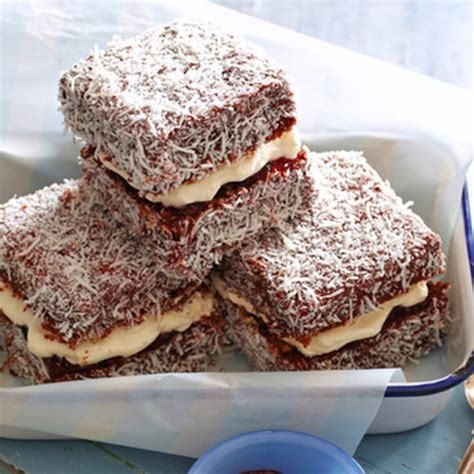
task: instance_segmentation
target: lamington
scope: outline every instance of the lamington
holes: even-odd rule
[[[246,355],[255,369],[264,371],[366,368],[401,366],[427,353],[439,345],[449,326],[448,285],[436,278],[445,272],[445,262],[440,239],[394,192],[388,182],[382,180],[368,164],[360,152],[311,153],[311,174],[314,188],[309,212],[300,212],[292,222],[274,229],[245,244],[239,251],[225,257],[213,277],[214,286],[220,298],[223,311],[228,320],[230,335]]]
[[[153,373],[167,371],[200,371],[209,367],[223,342],[223,320],[208,285],[161,273],[155,264],[156,256],[143,241],[110,217],[97,201],[95,194],[75,181],[70,180],[46,188],[26,197],[14,198],[0,206],[0,347],[7,353],[3,368],[29,383],[40,383],[96,377]]]
[[[308,192],[307,161],[296,127],[296,109],[293,94],[285,72],[253,45],[208,23],[189,20],[181,20],[148,31],[130,39],[113,41],[103,50],[96,49],[87,59],[80,61],[62,75],[59,86],[59,98],[66,126],[86,143],[81,154],[84,159],[84,175],[114,217],[140,235],[154,236],[158,246],[164,249],[161,260],[164,267],[177,268],[200,279],[223,255],[243,241],[292,216]]]

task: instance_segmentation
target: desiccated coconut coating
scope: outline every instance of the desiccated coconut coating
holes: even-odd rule
[[[207,370],[213,363],[225,341],[224,326],[224,320],[218,312],[193,324],[186,332],[173,332],[160,335],[150,346],[138,353],[127,358],[117,357],[91,366],[83,367],[74,366],[56,357],[44,359],[38,357],[28,351],[26,338],[23,330],[4,317],[0,310],[0,348],[5,350],[6,358],[2,368],[29,384],[36,384],[93,378],[122,376],[171,372],[194,372]]]
[[[271,335],[260,321],[228,301],[222,301],[222,308],[228,322],[228,334],[242,350],[255,370],[272,371],[321,370],[399,367],[428,353],[440,345],[448,330],[450,319],[447,294],[448,284],[436,283],[429,286],[430,291],[426,300],[420,304],[407,308],[399,307],[393,310],[380,333],[373,337],[354,342],[328,354],[312,357],[306,357],[293,347],[277,339]]]
[[[159,250],[159,265],[181,271],[194,279],[203,278],[222,257],[243,242],[290,218],[310,200],[312,182],[307,173],[308,162],[304,150],[292,160],[283,158],[268,164],[258,173],[241,183],[230,183],[223,187],[215,198],[208,202],[193,204],[177,209],[165,207],[158,203],[154,204],[140,197],[125,181],[99,164],[93,159],[90,147],[84,147],[82,152],[84,173],[81,182],[83,186],[89,188],[109,211],[113,217],[139,235],[150,238],[153,242],[152,246]]]
[[[311,211],[299,213],[296,219],[285,227],[274,229],[245,245],[231,256],[225,257],[219,270],[220,276],[229,288],[248,300],[262,314],[267,317],[269,330],[278,337],[290,336],[303,341],[323,330],[339,325],[352,318],[375,310],[381,303],[407,291],[411,285],[444,272],[445,264],[440,238],[423,223],[366,162],[360,152],[331,152],[311,155],[310,169],[315,191],[311,201]]]
[[[295,104],[285,73],[255,47],[210,24],[197,21],[182,20],[150,30],[130,39],[112,41],[105,50],[94,50],[88,58],[76,64],[62,75],[59,86],[59,98],[66,125],[87,142],[96,146],[97,150],[107,154],[109,160],[128,175],[134,186],[142,191],[164,194],[186,182],[201,179],[221,165],[238,159],[261,144],[280,135],[295,123]]]
[[[127,228],[114,221],[103,208],[97,205],[95,193],[80,192],[76,181],[69,180],[60,185],[55,184],[28,196],[12,199],[0,207],[0,277],[8,282],[42,323],[44,328],[55,338],[72,344],[81,340],[105,337],[115,325],[128,325],[140,323],[146,314],[160,314],[184,301],[200,282],[190,282],[177,272],[163,273],[157,264],[156,251],[152,252],[146,242],[130,234]]]

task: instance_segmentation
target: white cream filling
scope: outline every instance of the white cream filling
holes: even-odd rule
[[[308,345],[304,345],[300,342],[293,338],[285,338],[282,340],[295,347],[303,354],[310,357],[325,354],[337,350],[351,342],[376,336],[381,330],[391,311],[398,306],[409,307],[420,303],[425,300],[428,295],[428,289],[426,281],[420,281],[410,287],[407,292],[381,304],[377,310],[365,314],[354,318],[343,325],[322,332],[312,337]],[[266,318],[263,315],[259,314],[252,304],[236,293],[226,288],[225,284],[219,278],[214,277],[213,282],[215,287],[221,296],[266,322]]]
[[[166,206],[175,207],[181,207],[193,203],[212,200],[222,186],[231,182],[241,182],[252,176],[262,169],[268,163],[282,157],[291,159],[295,158],[301,148],[301,141],[297,130],[295,126],[289,131],[284,133],[278,138],[261,145],[254,151],[236,162],[221,168],[201,180],[182,185],[167,194],[158,194],[148,193],[144,196],[151,202],[159,202]],[[99,152],[98,157],[105,167],[124,178],[133,187],[138,188],[126,173],[108,160],[105,153]]]
[[[48,339],[46,333],[39,322],[25,305],[23,301],[16,296],[8,285],[0,282],[0,309],[15,325],[28,327],[27,340],[28,351],[41,358],[56,356],[62,357],[72,364],[83,366],[90,365],[117,356],[128,357],[141,351],[153,342],[160,334],[173,331],[184,332],[196,321],[211,314],[214,306],[214,300],[211,294],[203,294],[198,291],[190,298],[180,310],[166,312],[159,317],[155,315],[148,315],[142,324],[130,327],[116,327],[106,338],[79,342],[75,348],[71,348],[68,344]]]

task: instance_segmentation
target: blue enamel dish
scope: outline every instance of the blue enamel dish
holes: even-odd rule
[[[224,441],[206,452],[190,469],[189,474],[239,474],[251,471],[272,471],[284,474],[363,474],[364,470],[360,466],[349,454],[337,446],[319,437],[300,432],[285,430],[266,430],[243,434]]]

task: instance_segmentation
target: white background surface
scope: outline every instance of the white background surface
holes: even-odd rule
[[[305,0],[301,1],[287,0],[214,0],[214,2],[286,27],[291,29],[424,74],[443,81],[467,88],[472,88],[473,46],[473,3],[468,0]]]

